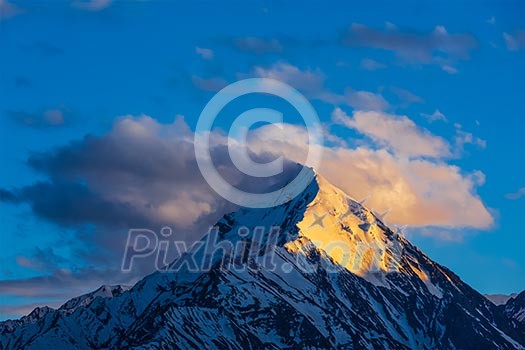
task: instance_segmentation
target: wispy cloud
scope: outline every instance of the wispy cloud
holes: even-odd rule
[[[454,65],[457,60],[463,60],[470,58],[470,52],[478,45],[476,40],[471,34],[450,34],[444,26],[436,26],[434,30],[428,33],[424,33],[398,30],[395,28],[380,30],[372,28],[359,24],[353,24],[342,37],[343,44],[350,47],[366,47],[390,51],[394,53],[401,60],[409,64],[432,64],[437,65],[450,73],[455,71]]]
[[[454,229],[450,229],[452,228],[445,229],[438,227],[424,227],[417,229],[417,232],[411,232],[409,229],[408,233],[412,236],[413,235],[420,235],[430,237],[434,240],[449,243],[463,243],[465,236],[465,232],[457,232],[460,230]]]
[[[486,141],[480,138],[473,135],[472,133],[464,131],[461,124],[454,124],[455,130],[455,134],[454,138],[455,142],[455,151],[457,158],[464,152],[465,145],[470,144],[475,146],[479,148],[486,148],[487,144]]]
[[[60,266],[61,268],[67,266],[68,260],[55,253],[54,249],[51,247],[43,247],[45,248],[36,247],[31,255],[25,255],[27,256],[19,255],[15,258],[18,266],[42,272],[48,273],[54,271]]]
[[[390,89],[402,103],[403,106],[406,107],[416,103],[420,104],[425,102],[424,99],[410,91],[399,87],[393,86],[391,86]]]
[[[10,2],[6,0],[0,0],[0,21],[9,19],[14,17],[24,12],[21,8]]]
[[[0,305],[0,315],[4,316],[5,315],[14,317],[12,318],[17,318],[22,315],[27,315],[31,313],[35,308],[47,306],[52,308],[56,308],[60,306],[63,302],[62,300],[57,301],[53,300],[47,300],[47,301],[24,303],[15,305]]]
[[[58,270],[51,274],[31,278],[11,280],[0,280],[0,288],[3,296],[15,296],[32,300],[35,298],[52,300],[50,306],[57,306],[61,304],[60,300],[64,301],[69,298],[88,292],[106,283],[106,281],[113,280],[117,283],[124,284],[129,281],[129,277],[115,270],[105,271],[87,269],[74,273],[67,270]],[[31,307],[33,303],[30,303],[27,307]]]
[[[385,110],[389,105],[381,94],[362,90],[356,90],[348,86],[343,93],[337,93],[332,91],[325,86],[326,77],[320,69],[301,69],[298,67],[284,62],[280,62],[268,67],[255,66],[251,75],[279,80],[287,83],[296,88],[309,97],[323,101],[335,105],[345,105],[362,110]],[[240,74],[239,77],[245,77],[247,74]]]
[[[510,200],[517,200],[525,196],[525,187],[522,187],[515,192],[506,194],[505,197],[506,198]]]
[[[442,70],[448,73],[454,75],[452,74],[457,74],[459,72],[458,69],[451,65],[447,64],[442,64],[441,67]]]
[[[63,106],[59,107],[35,112],[31,112],[12,110],[5,111],[5,114],[17,123],[27,126],[37,128],[54,127],[63,126],[72,119],[72,114],[71,110]]]
[[[380,69],[383,69],[387,67],[386,65],[375,60],[367,58],[365,58],[361,60],[360,66],[361,68],[366,70],[373,71]]]
[[[256,37],[241,37],[233,40],[234,45],[241,51],[253,53],[259,55],[269,53],[279,53],[283,51],[283,47],[281,43],[276,39],[268,39]]]
[[[429,123],[432,123],[436,121],[441,121],[446,122],[448,121],[445,115],[437,109],[431,114],[421,113],[419,114],[426,119]]]
[[[110,6],[112,2],[112,0],[76,0],[72,2],[71,6],[83,10],[95,12],[100,11]]]
[[[506,46],[509,51],[517,51],[524,50],[525,48],[525,30],[516,30],[512,35],[508,33],[503,33],[503,38],[505,42]]]
[[[210,91],[215,92],[219,91],[223,88],[228,85],[228,81],[227,81],[223,78],[219,77],[205,78],[198,77],[200,76],[193,75],[192,78],[192,82],[194,86],[201,90],[206,91]]]
[[[214,51],[210,49],[206,48],[198,47],[198,45],[195,49],[195,52],[203,58],[208,60],[213,58],[214,56]]]

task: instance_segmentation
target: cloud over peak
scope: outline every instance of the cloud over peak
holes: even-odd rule
[[[156,231],[166,225],[173,228],[174,238],[190,243],[200,238],[220,216],[238,208],[216,194],[201,176],[194,154],[194,134],[180,115],[170,124],[163,124],[148,116],[121,116],[106,135],[88,136],[50,151],[32,154],[27,164],[46,178],[35,183],[10,190],[0,189],[0,201],[14,204],[27,203],[36,216],[66,228],[79,228],[68,231],[72,240],[83,243],[72,253],[84,261],[83,266],[103,266],[106,270],[81,268],[71,272],[62,270],[60,260],[52,250],[18,258],[19,266],[30,269],[42,269],[50,275],[26,279],[0,282],[6,294],[62,298],[79,293],[77,289],[106,282],[129,284],[150,271],[151,260],[138,265],[130,275],[109,268],[119,264],[122,256],[122,243],[129,228],[148,228]],[[388,223],[423,227],[434,226],[450,228],[466,227],[484,229],[493,225],[492,215],[476,193],[477,187],[483,184],[484,177],[481,172],[464,173],[460,168],[440,160],[422,156],[444,152],[438,141],[415,126],[405,117],[392,116],[381,112],[357,112],[351,117],[336,109],[336,118],[368,136],[376,143],[376,147],[360,146],[353,149],[341,141],[332,146],[314,145],[324,156],[317,170],[330,181],[355,198],[370,197],[366,205],[377,211],[393,210],[388,217]],[[210,153],[217,168],[230,184],[253,193],[295,176],[298,170],[297,162],[304,161],[307,150],[307,131],[301,124],[262,125],[250,132],[247,147],[254,161],[265,163],[281,155],[285,158],[284,173],[278,178],[251,178],[238,171],[231,161],[228,149],[230,140],[222,133],[212,131]],[[415,143],[427,142],[424,154],[415,152],[401,139],[363,119],[369,118],[379,124],[390,123],[392,128],[411,135],[409,141]],[[328,139],[338,138],[325,129]],[[85,226],[94,228],[87,235],[83,230]],[[61,295],[45,294],[57,292],[58,284]]]
[[[29,202],[37,215],[67,225],[90,222],[111,226],[117,224],[126,227],[169,224],[181,228],[187,228],[199,221],[207,223],[233,207],[215,194],[200,175],[193,149],[193,134],[181,116],[171,124],[162,124],[147,116],[134,117],[126,116],[116,122],[111,132],[100,137],[89,136],[52,151],[32,155],[27,162],[32,168],[48,176],[49,180],[10,191],[2,190],[1,200],[11,202]],[[480,182],[469,176],[462,176],[459,168],[433,159],[448,155],[450,149],[445,141],[419,128],[407,117],[390,115],[382,112],[356,112],[350,117],[338,108],[334,112],[334,120],[354,129],[372,139],[376,146],[372,148],[367,147],[349,148],[343,143],[330,147],[320,145],[325,159],[318,170],[337,185],[358,197],[373,193],[377,200],[397,210],[393,215],[398,223],[424,225],[458,225],[483,227],[488,224],[490,216],[473,191]],[[304,161],[306,130],[300,125],[282,124],[280,128],[262,126],[252,131],[248,146],[254,158],[262,160],[272,155],[282,155],[292,163]],[[251,188],[262,188],[260,181],[246,182],[245,177],[235,169],[228,155],[228,138],[214,133],[211,152],[218,166],[233,183]],[[482,216],[483,220],[466,219],[462,222],[460,217],[447,223],[448,210],[458,205],[455,200],[459,203],[470,201],[472,208]],[[420,202],[424,206],[440,204],[440,219],[434,220],[430,212],[422,216],[413,205]],[[441,180],[447,188],[451,192],[435,191]],[[204,229],[200,224],[190,230],[200,235]],[[407,212],[412,207],[413,215]]]

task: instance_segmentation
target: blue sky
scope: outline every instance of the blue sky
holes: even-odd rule
[[[312,2],[232,1],[220,4],[215,2],[101,1],[48,2],[0,0],[0,131],[3,168],[0,177],[0,219],[3,225],[0,237],[4,250],[0,258],[0,318],[12,317],[28,311],[35,305],[60,303],[64,298],[96,288],[102,282],[126,283],[147,272],[147,268],[127,277],[114,273],[127,228],[133,225],[174,225],[185,240],[195,238],[202,226],[190,228],[192,222],[165,220],[164,211],[143,213],[139,207],[118,206],[133,194],[146,203],[165,204],[167,200],[152,187],[141,192],[142,182],[166,184],[163,174],[139,167],[149,162],[173,172],[174,187],[200,190],[197,183],[186,183],[184,171],[166,163],[171,156],[159,156],[168,144],[163,135],[191,134],[201,110],[219,88],[244,77],[274,77],[289,83],[309,98],[334,141],[326,146],[337,155],[345,154],[352,184],[326,167],[327,177],[356,197],[367,195],[367,187],[378,188],[351,174],[360,146],[376,157],[379,171],[400,179],[395,183],[411,185],[418,210],[400,203],[390,188],[380,189],[392,199],[384,201],[378,189],[368,203],[379,210],[393,209],[387,220],[397,224],[409,224],[408,236],[430,257],[447,266],[482,293],[510,293],[525,290],[525,264],[523,227],[525,182],[522,151],[525,147],[523,112],[525,65],[525,35],[524,4],[518,1],[368,2],[362,5],[345,2]],[[179,200],[205,212],[209,220],[230,207],[205,194],[189,192]],[[130,126],[155,130],[155,139],[142,144],[129,135]],[[407,132],[389,136],[362,118],[371,116],[381,125],[393,125]],[[231,109],[232,114],[253,102],[247,98]],[[443,218],[436,222],[429,217],[438,211]],[[283,107],[279,101],[267,100],[271,106]],[[454,206],[462,201],[464,213]],[[227,118],[216,126],[226,128]],[[431,176],[441,183],[433,187]]]

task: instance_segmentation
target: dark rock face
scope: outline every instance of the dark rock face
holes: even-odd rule
[[[348,198],[318,178],[300,196],[283,205],[268,209],[247,209],[225,216],[217,225],[221,239],[236,243],[243,240],[252,245],[251,254],[236,256],[229,265],[220,258],[212,258],[212,268],[205,271],[191,271],[185,266],[175,272],[157,272],[146,277],[129,290],[117,289],[101,296],[74,299],[58,310],[38,309],[21,320],[0,323],[0,349],[202,349],[496,349],[523,349],[525,335],[523,331],[525,292],[499,308],[470,287],[448,269],[432,261],[407,240],[393,232],[364,207]],[[357,267],[351,269],[316,241],[324,229],[329,241],[342,236],[350,250],[361,258]],[[312,210],[322,204],[329,214],[326,226],[312,231],[305,221]],[[273,241],[268,230],[254,247],[254,235],[239,236],[240,226],[253,233],[257,227],[278,227],[287,234]],[[271,269],[265,262],[268,256],[272,257]],[[378,261],[371,258],[375,253],[381,255]],[[204,252],[194,251],[196,257],[202,256]],[[396,268],[386,269],[393,261]],[[178,265],[175,261],[167,270]]]
[[[523,291],[514,298],[509,299],[507,303],[504,305],[499,306],[499,307],[507,317],[510,321],[512,327],[518,331],[522,338],[525,338],[525,291]]]

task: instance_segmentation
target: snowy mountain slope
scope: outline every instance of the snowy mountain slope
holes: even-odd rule
[[[132,288],[131,286],[119,285],[104,285],[94,291],[72,299],[63,304],[58,310],[62,311],[66,311],[70,313],[75,311],[79,307],[85,307],[92,303],[97,297],[104,298],[110,298],[118,296]]]
[[[73,302],[75,306],[71,312],[50,311],[35,322],[21,324],[14,329],[0,328],[0,349],[41,349],[52,344],[54,349],[125,349],[224,348],[241,349],[312,348],[479,349],[523,349],[523,335],[513,327],[500,309],[463,282],[448,269],[432,261],[411,243],[385,226],[374,214],[333,186],[317,174],[302,194],[285,204],[267,209],[243,209],[223,217],[203,240],[210,242],[210,235],[217,233],[217,245],[223,245],[228,259],[219,254],[208,255],[204,246],[196,246],[193,251],[177,260],[164,271],[147,276],[128,291],[110,298],[96,298],[84,305]],[[194,261],[206,261],[211,268],[195,272],[191,268]]]
[[[111,298],[120,295],[131,288],[130,286],[118,285],[108,286],[110,285],[103,285],[94,291],[69,300],[57,309],[56,310],[47,306],[35,308],[29,315],[25,316],[18,320],[8,320],[0,323],[0,334],[1,334],[7,331],[11,331],[25,324],[29,324],[36,323],[50,313],[72,313],[79,307],[86,307],[98,297],[103,298]]]
[[[505,311],[508,316],[517,321],[524,323],[525,321],[525,291],[519,294],[514,298],[510,299],[505,305]]]
[[[512,326],[519,331],[521,335],[525,337],[525,290],[515,297],[511,299],[504,305],[500,306],[505,314],[511,321]]]

